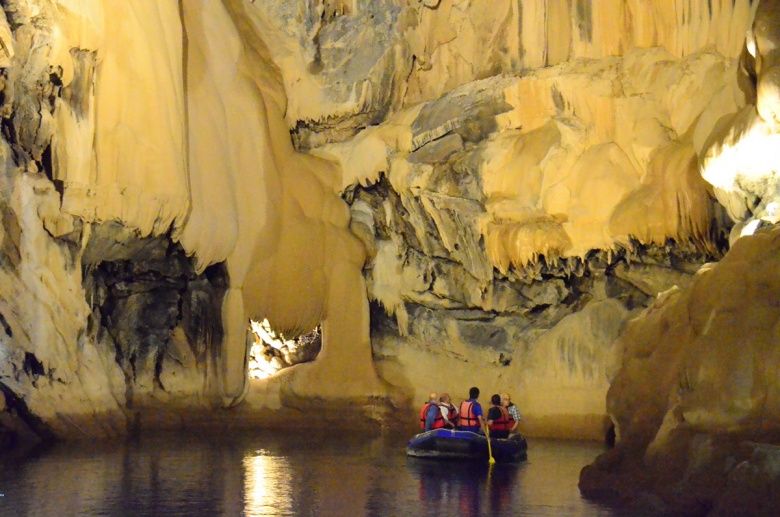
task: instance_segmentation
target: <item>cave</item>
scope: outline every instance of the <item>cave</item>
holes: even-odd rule
[[[267,319],[260,321],[250,320],[250,325],[248,331],[249,351],[248,368],[248,377],[252,379],[265,379],[276,374],[284,368],[288,368],[296,364],[308,362],[315,360],[321,348],[322,338],[320,325],[310,331],[291,338],[286,336],[282,333],[274,331]]]
[[[177,513],[194,499],[192,513],[281,514],[521,514],[537,512],[596,514],[772,515],[780,505],[780,350],[780,162],[780,0],[489,0],[410,0],[8,0],[0,3],[0,446],[0,513]],[[449,403],[478,421],[471,389],[478,387],[487,427],[445,432],[475,432],[482,469],[442,469],[413,457],[417,442],[405,442],[448,425]],[[510,444],[485,437],[498,419],[499,440],[523,439],[529,461],[517,470],[490,466]],[[50,501],[39,490],[59,468],[64,489]]]

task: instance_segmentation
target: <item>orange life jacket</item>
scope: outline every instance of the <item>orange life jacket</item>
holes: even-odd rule
[[[493,421],[493,422],[489,427],[491,431],[510,431],[514,425],[514,421],[511,417],[507,409],[502,406],[498,406],[501,413],[501,415],[499,419]]]
[[[458,427],[479,427],[480,423],[478,418],[473,412],[473,408],[474,402],[469,400],[460,402],[462,403],[460,405]]]
[[[426,416],[430,406],[432,405],[436,407],[437,409],[436,417],[432,426],[432,429],[436,429],[445,427],[445,422],[440,409],[438,405],[431,402],[427,402],[422,408],[420,412],[420,428],[425,429]]]

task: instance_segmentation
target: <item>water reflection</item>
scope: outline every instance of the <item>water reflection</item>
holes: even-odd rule
[[[374,438],[340,433],[266,433],[245,435],[202,436],[186,435],[161,436],[123,443],[79,445],[64,444],[42,454],[19,461],[0,460],[0,515],[302,515],[600,515],[608,512],[581,499],[576,486],[579,469],[601,451],[597,445],[554,442],[532,442],[529,447],[529,462],[516,466],[467,465],[404,457],[405,437]]]
[[[259,515],[292,515],[291,473],[288,463],[284,458],[268,456],[266,451],[258,451],[258,455],[245,457],[243,461],[245,501],[245,513],[252,516]]]
[[[490,467],[486,464],[462,464],[454,462],[439,462],[423,459],[409,458],[407,466],[418,480],[419,486],[419,505],[424,514],[435,515],[456,512],[460,515],[467,517],[485,515],[512,515],[512,502],[519,466],[500,466]]]

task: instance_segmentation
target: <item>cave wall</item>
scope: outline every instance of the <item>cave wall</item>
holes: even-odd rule
[[[498,2],[488,11],[478,2],[259,2],[252,13],[262,33],[272,35],[271,57],[279,66],[288,101],[284,117],[297,149],[340,163],[341,181],[336,188],[351,207],[351,230],[362,240],[368,255],[364,271],[372,309],[371,338],[374,362],[381,377],[414,405],[434,389],[462,396],[473,383],[490,392],[509,390],[528,411],[527,433],[598,437],[606,430],[604,394],[620,353],[612,344],[624,324],[663,290],[687,284],[699,264],[719,258],[730,223],[699,174],[698,160],[716,123],[748,103],[752,94],[743,88],[738,71],[744,36],[756,6],[748,2]]]
[[[461,394],[472,384],[512,392],[529,413],[527,432],[561,432],[574,428],[594,436],[602,431],[603,397],[615,351],[611,345],[625,320],[657,294],[674,285],[683,285],[696,266],[718,255],[722,216],[698,174],[695,148],[720,114],[707,111],[735,109],[740,101],[733,64],[708,53],[673,62],[664,51],[650,49],[608,63],[563,65],[514,79],[501,78],[479,81],[397,117],[408,117],[408,127],[399,122],[390,126],[395,135],[405,130],[409,149],[386,137],[381,126],[355,138],[384,164],[361,163],[350,144],[335,144],[320,151],[343,157],[345,166],[370,185],[374,171],[380,170],[379,196],[359,186],[353,198],[353,227],[375,254],[366,269],[369,294],[397,319],[397,346],[388,345],[386,335],[372,341],[380,368],[399,372],[390,381],[413,390],[419,399],[440,383]],[[701,92],[702,104],[666,104],[666,92],[678,88]],[[616,281],[641,301],[602,305],[621,291]],[[661,251],[659,261],[642,257],[645,247]],[[566,415],[590,421],[589,426],[567,424]],[[632,80],[654,76],[667,77],[638,85]],[[502,368],[500,356],[516,359],[509,368]],[[707,102],[715,96],[729,99],[731,104]],[[673,257],[691,250],[690,262]],[[652,112],[654,122],[636,121]],[[706,77],[720,76],[705,88]]]
[[[478,0],[361,1],[357,0],[322,0],[291,2],[276,0],[258,0],[253,3],[264,33],[273,35],[274,45],[269,47],[275,62],[279,64],[289,101],[285,117],[298,142],[310,147],[322,142],[349,138],[362,126],[378,123],[399,109],[432,100],[468,82],[504,73],[514,74],[580,59],[598,60],[623,54],[634,48],[664,47],[676,60],[708,48],[731,59],[739,55],[755,4],[746,0],[672,1],[607,0],[598,2],[574,0],[495,0],[487,10]]]
[[[686,286],[700,264],[719,258],[731,223],[699,173],[699,160],[718,121],[739,111],[752,98],[739,81],[740,36],[749,23],[753,4],[723,4],[705,16],[696,3],[668,5],[643,19],[639,13],[649,5],[620,4],[632,15],[619,44],[602,39],[588,47],[573,44],[564,30],[536,42],[555,54],[558,45],[567,50],[551,61],[508,61],[484,79],[476,68],[452,81],[453,90],[418,98],[407,108],[403,100],[381,98],[363,112],[389,110],[386,123],[373,123],[350,138],[341,130],[350,116],[335,109],[323,120],[295,124],[296,145],[341,163],[344,197],[352,209],[352,230],[363,240],[369,255],[365,268],[369,298],[376,304],[372,314],[372,346],[379,375],[418,402],[432,390],[464,396],[470,385],[479,385],[486,394],[509,390],[527,414],[523,429],[531,434],[601,438],[608,425],[604,396],[621,354],[613,344],[626,323],[666,289]],[[498,30],[487,44],[469,29],[477,21],[507,15],[517,5],[486,13],[465,2],[459,4],[464,20],[448,47],[478,46],[486,57],[505,34]],[[411,53],[412,32],[425,30],[400,15],[407,38],[380,38],[392,55]],[[285,66],[298,88],[330,85],[325,51],[311,83]],[[363,29],[348,31],[350,18],[363,21],[373,10],[336,15],[339,41],[350,41]],[[443,3],[436,9],[421,8],[417,16],[455,17],[455,3]],[[418,66],[416,56],[409,84],[426,80],[440,87],[436,74]],[[437,61],[454,65],[460,58],[438,50]],[[676,29],[663,31],[654,26],[668,14]],[[709,32],[706,27],[742,23],[724,32]],[[657,32],[648,49],[640,43],[650,32]],[[371,67],[397,67],[389,57]],[[317,41],[324,49],[337,44],[322,38]],[[375,31],[387,30],[386,20],[371,27]]]
[[[525,410],[529,433],[595,437],[605,430],[604,392],[619,355],[614,343],[624,324],[663,290],[688,284],[697,265],[719,257],[729,225],[698,172],[697,160],[717,122],[751,101],[738,78],[743,40],[756,6],[750,1],[498,1],[488,10],[481,1],[233,0],[138,0],[117,4],[103,0],[8,0],[0,25],[3,108],[3,261],[2,307],[5,329],[1,382],[28,411],[61,432],[93,432],[83,423],[110,414],[100,426],[118,433],[152,408],[235,406],[242,415],[327,401],[409,407],[433,388],[459,395],[476,382],[487,393],[508,389]],[[268,381],[247,381],[248,319],[265,319],[291,337],[322,324],[323,348],[316,361],[289,369]]]
[[[360,271],[365,251],[348,230],[349,210],[330,185],[337,177],[334,164],[295,152],[282,119],[286,98],[278,74],[243,2],[145,1],[123,3],[19,0],[3,4],[3,47],[7,54],[3,74],[3,255],[2,310],[5,331],[1,347],[4,402],[17,427],[42,425],[61,435],[116,434],[143,424],[144,415],[159,407],[170,411],[153,425],[181,421],[176,412],[234,405],[248,393],[246,332],[250,318],[267,318],[289,335],[323,324],[323,350],[315,368],[299,368],[274,382],[277,399],[281,385],[301,399],[313,393],[340,400],[383,394],[370,361],[368,307]],[[258,412],[269,408],[263,393],[255,398]]]
[[[621,350],[621,361],[607,394],[607,408],[616,426],[618,444],[582,472],[580,488],[586,496],[637,504],[637,509],[690,514],[732,514],[737,510],[752,515],[771,515],[776,509],[779,478],[777,471],[780,424],[777,387],[777,336],[779,312],[777,305],[777,255],[780,233],[775,226],[739,239],[719,263],[702,268],[688,287],[667,292],[644,313],[630,323],[615,345]]]
[[[730,234],[731,248],[720,262],[700,268],[689,287],[667,292],[627,326],[617,343],[622,359],[607,394],[607,409],[615,425],[617,445],[581,472],[580,489],[585,496],[616,501],[638,512],[696,515],[773,515],[778,507],[780,490],[780,423],[777,388],[778,339],[777,260],[780,231],[777,226],[776,151],[778,101],[777,46],[780,41],[780,1],[766,0],[760,2],[740,60],[740,78],[750,102],[735,114],[724,116],[709,137],[700,161],[701,172],[736,223]]]

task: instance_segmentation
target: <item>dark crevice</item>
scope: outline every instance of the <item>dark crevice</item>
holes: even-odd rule
[[[41,419],[31,412],[23,398],[18,396],[7,386],[0,381],[0,392],[5,398],[7,411],[15,415],[32,431],[43,441],[53,441],[56,437],[51,430]]]
[[[52,147],[50,143],[44,150],[41,157],[41,168],[49,180],[54,181],[54,175],[52,157]],[[62,187],[62,182],[60,181],[55,182],[55,187],[62,197],[63,192]],[[59,184],[59,189],[58,186],[58,182]]]
[[[369,300],[370,322],[370,331],[372,335],[398,335],[399,332],[396,319],[388,315],[384,307],[376,300]]]
[[[154,382],[157,388],[161,390],[165,391],[165,387],[163,384],[161,379],[163,370],[163,363],[166,356],[166,352],[167,346],[165,347],[160,347],[156,352],[154,367]]]
[[[36,379],[40,376],[45,375],[45,369],[43,365],[34,354],[29,352],[25,352],[24,356],[23,365],[23,371],[30,377]]]
[[[63,85],[60,75],[55,73],[50,73],[49,75],[49,79],[52,84],[58,87],[62,87]]]
[[[533,306],[528,312],[529,315],[537,315],[548,309],[552,305],[550,304],[538,304],[540,305]]]
[[[21,163],[17,154],[19,145],[18,144],[16,129],[12,119],[4,117],[0,121],[0,131],[3,137],[8,143],[14,153],[14,156],[16,163]]]
[[[1,326],[8,337],[13,337],[13,333],[11,328],[7,321],[2,313],[0,313],[0,328]]]
[[[366,111],[355,114],[332,116],[317,120],[297,120],[294,128],[290,130],[291,137],[296,150],[305,151],[327,144],[343,142],[353,137],[367,127],[379,124],[386,118],[387,109]]]
[[[610,424],[605,434],[604,442],[606,446],[610,448],[614,448],[616,441],[616,435],[614,423],[610,423]]]

